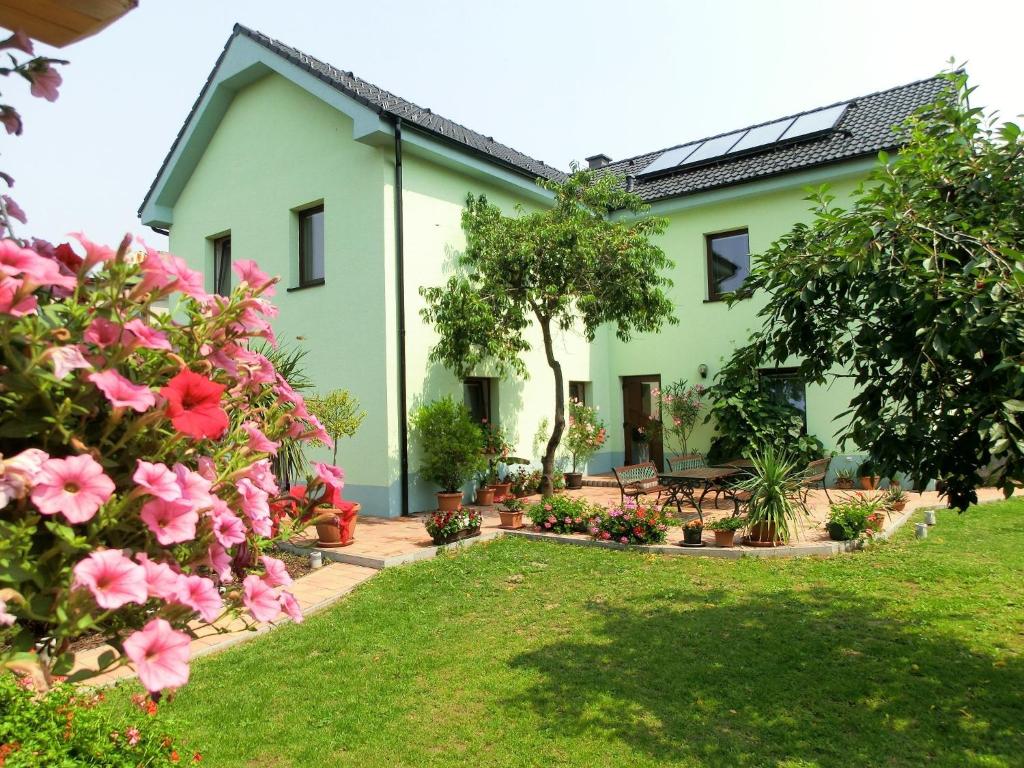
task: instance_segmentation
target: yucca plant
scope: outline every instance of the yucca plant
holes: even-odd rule
[[[805,464],[789,452],[780,451],[769,444],[752,452],[750,458],[753,465],[751,476],[739,484],[738,490],[749,498],[747,518],[748,529],[754,542],[771,543],[787,541],[795,530],[799,518],[810,514],[801,495]],[[760,534],[753,538],[755,530]]]
[[[312,389],[313,382],[305,372],[303,365],[308,351],[299,345],[283,343],[276,347],[264,342],[254,345],[254,350],[268,358],[276,370],[294,390],[300,393]],[[274,461],[276,474],[286,488],[290,485],[291,479],[306,474],[309,466],[300,442],[292,438],[283,438]]]

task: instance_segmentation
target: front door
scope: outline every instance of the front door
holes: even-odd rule
[[[623,397],[625,460],[627,464],[635,464],[653,461],[659,469],[663,469],[663,455],[662,440],[656,400],[652,395],[652,389],[660,386],[660,375],[622,377]]]

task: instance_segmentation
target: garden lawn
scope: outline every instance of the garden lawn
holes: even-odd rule
[[[671,558],[507,538],[430,561],[384,571],[337,607],[194,665],[192,682],[160,710],[169,731],[203,753],[203,766],[631,766],[1024,766],[1024,531],[1024,501],[971,507],[964,516],[944,511],[926,541],[916,542],[909,524],[892,542],[829,560]],[[113,706],[129,709],[127,685],[111,697]]]

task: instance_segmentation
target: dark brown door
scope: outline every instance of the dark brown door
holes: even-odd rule
[[[652,395],[652,388],[660,387],[660,375],[622,377],[625,450],[625,459],[627,464],[634,464],[652,461],[661,469],[663,468],[663,452],[661,434],[658,422],[652,427],[653,416],[657,416],[655,399]]]

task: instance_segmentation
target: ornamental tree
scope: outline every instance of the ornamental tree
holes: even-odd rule
[[[603,422],[598,418],[596,406],[589,406],[572,398],[568,404],[569,414],[565,445],[572,458],[572,472],[576,473],[578,465],[583,465],[603,446],[607,438],[607,431]]]
[[[307,406],[310,412],[317,417],[334,443],[332,458],[333,462],[337,462],[338,443],[342,437],[353,437],[365,419],[366,413],[360,406],[359,400],[348,391],[343,389],[336,389],[322,396],[318,395],[307,398]]]
[[[689,385],[686,380],[680,379],[661,389],[654,388],[652,395],[657,401],[661,418],[663,434],[667,437],[671,449],[676,453],[685,455],[689,453],[689,440],[704,407],[703,399],[706,389],[701,383]]]
[[[1008,494],[1024,477],[1024,147],[1020,128],[1011,122],[1000,125],[971,104],[967,76],[959,71],[946,74],[948,89],[901,127],[905,143],[896,158],[880,155],[880,163],[844,209],[824,188],[812,194],[814,220],[798,225],[763,253],[744,288],[764,294],[763,327],[735,357],[779,362],[796,357],[804,379],[822,384],[837,376],[851,376],[858,389],[838,433],[870,453],[881,474],[908,473],[918,488],[934,477],[944,482],[950,505],[962,509],[975,500],[981,472]]]
[[[440,338],[430,357],[464,377],[486,362],[499,374],[529,375],[521,355],[532,348],[525,331],[533,324],[540,330],[546,359],[553,375],[555,402],[553,424],[543,457],[541,493],[552,494],[555,455],[565,427],[563,369],[555,354],[553,333],[578,330],[591,342],[602,323],[614,324],[617,336],[626,342],[634,332],[654,332],[665,322],[675,322],[672,304],[663,291],[672,283],[663,273],[674,265],[649,238],[665,231],[665,219],[641,216],[649,207],[637,196],[624,190],[618,177],[574,169],[565,182],[537,181],[555,196],[552,208],[528,213],[518,207],[514,216],[506,216],[483,196],[470,195],[461,219],[467,242],[458,262],[460,271],[443,286],[420,288],[427,305],[421,312],[424,319],[435,326]]]

